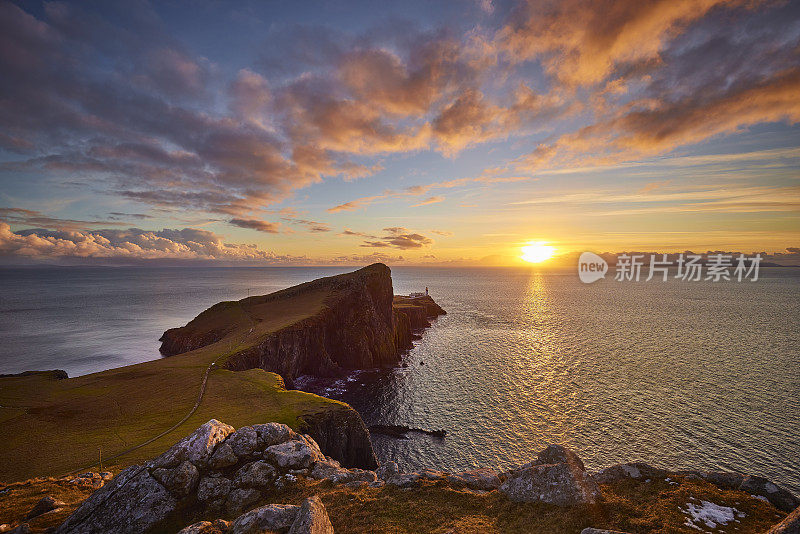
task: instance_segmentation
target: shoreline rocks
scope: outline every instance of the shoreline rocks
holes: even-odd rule
[[[395,462],[387,462],[376,470],[346,468],[323,452],[311,436],[297,433],[286,425],[269,423],[242,427],[236,430],[222,422],[211,420],[148,463],[129,467],[91,495],[55,532],[59,534],[91,534],[111,531],[121,533],[156,533],[191,518],[226,518],[198,521],[181,530],[181,534],[213,534],[262,532],[266,530],[294,533],[331,533],[334,529],[319,497],[311,497],[300,504],[262,504],[265,497],[305,480],[304,484],[315,480],[354,488],[394,486],[403,490],[432,485],[459,491],[483,493],[498,490],[514,502],[538,502],[563,507],[600,505],[603,500],[601,485],[627,479],[646,479],[670,475],[669,471],[655,468],[643,463],[617,464],[592,475],[574,452],[561,445],[549,445],[532,462],[500,474],[491,469],[474,469],[457,473],[428,470],[404,473]],[[772,494],[789,493],[756,477],[743,477],[739,483],[746,491],[778,488]],[[737,477],[707,474],[704,479],[736,485]],[[795,513],[784,521],[782,533],[795,532],[798,521]],[[701,476],[684,472],[681,477]]]

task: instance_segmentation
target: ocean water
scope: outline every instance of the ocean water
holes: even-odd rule
[[[373,435],[376,452],[381,460],[395,459],[404,468],[462,469],[477,466],[502,468],[528,461],[548,443],[563,443],[575,449],[591,469],[634,459],[669,468],[726,469],[763,475],[800,494],[800,269],[764,268],[758,282],[694,283],[678,281],[580,284],[574,272],[548,273],[527,269],[393,268],[394,291],[401,294],[429,287],[432,295],[449,313],[436,320],[404,358],[408,367],[358,372],[344,378],[310,383],[314,390],[351,403],[369,424],[398,424],[429,430],[447,430],[446,439],[414,434],[407,440]],[[59,368],[73,376],[158,358],[158,339],[165,329],[183,324],[215,302],[266,293],[308,280],[349,270],[345,268],[46,268],[0,270],[0,373]]]

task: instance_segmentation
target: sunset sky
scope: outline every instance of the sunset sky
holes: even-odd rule
[[[545,241],[561,252],[622,250],[783,252],[800,244],[800,2],[693,0],[372,2],[45,2],[0,2],[0,262],[187,260],[281,264],[356,264],[379,260],[394,264],[513,264],[529,241]]]

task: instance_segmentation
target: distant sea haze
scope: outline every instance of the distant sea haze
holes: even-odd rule
[[[359,372],[343,379],[307,382],[319,392],[351,403],[369,424],[398,424],[429,430],[447,430],[446,439],[411,433],[408,440],[373,435],[380,460],[396,459],[405,468],[461,469],[471,466],[503,467],[526,462],[547,443],[564,443],[577,450],[590,469],[634,459],[665,467],[733,470],[762,475],[800,494],[800,443],[795,430],[800,427],[800,269],[764,268],[756,283],[614,282],[612,278],[582,285],[574,271],[541,273],[531,269],[393,268],[394,288],[399,294],[425,289],[449,312],[437,320],[404,358],[408,366],[376,372]],[[216,302],[270,292],[319,277],[351,270],[347,268],[46,268],[0,269],[0,373],[59,368],[74,376],[158,358],[158,338],[165,329],[182,325]]]

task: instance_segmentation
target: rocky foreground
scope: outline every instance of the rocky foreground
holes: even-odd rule
[[[125,469],[109,481],[107,475],[78,477],[69,482],[99,487],[53,532],[83,534],[106,532],[127,533],[179,532],[185,534],[290,532],[295,533],[332,533],[335,525],[340,532],[398,531],[415,532],[610,532],[599,528],[623,524],[636,527],[627,532],[757,532],[788,533],[800,530],[800,513],[796,510],[779,525],[771,526],[800,503],[795,496],[762,478],[730,473],[670,472],[641,463],[619,464],[595,473],[589,473],[576,453],[560,445],[551,445],[539,453],[531,462],[503,473],[481,468],[457,473],[434,471],[402,472],[396,463],[389,461],[375,470],[348,469],[326,454],[310,436],[297,433],[284,424],[270,423],[235,428],[213,419],[151,461]],[[450,521],[451,529],[428,528],[437,517],[405,517],[397,524],[416,524],[418,528],[386,528],[397,508],[405,515],[413,509],[412,505],[438,508],[438,515],[465,514]],[[653,498],[653,493],[670,496],[679,504],[654,513],[655,505],[632,507],[623,501]],[[23,519],[33,524],[37,515],[46,515],[66,503],[51,502],[43,499]],[[473,516],[462,508],[470,502],[483,502],[483,514],[497,513],[497,518],[472,523]],[[0,531],[30,532],[28,523],[0,526]],[[360,516],[366,509],[379,517]]]

